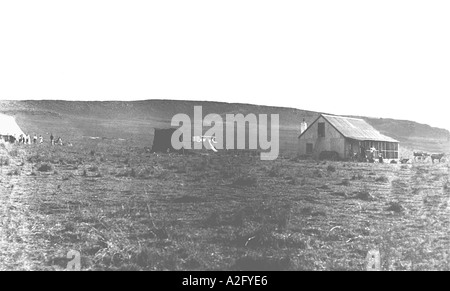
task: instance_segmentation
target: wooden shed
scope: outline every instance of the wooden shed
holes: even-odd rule
[[[331,115],[325,114],[321,114],[307,129],[298,136],[299,146],[299,154],[311,156],[317,158],[323,152],[332,151],[338,153],[340,159],[346,159],[352,158],[354,154],[360,155],[364,152],[367,153],[371,148],[375,148],[377,154],[381,153],[382,158],[391,160],[399,158],[399,142],[393,138],[383,135],[362,119]]]

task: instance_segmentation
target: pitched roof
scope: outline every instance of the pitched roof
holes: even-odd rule
[[[325,119],[339,132],[345,137],[357,140],[379,141],[394,142],[398,142],[398,141],[390,137],[383,135],[362,119],[331,115],[325,114],[320,115]],[[313,123],[317,121],[320,117],[313,122]],[[300,138],[302,134],[298,137]]]

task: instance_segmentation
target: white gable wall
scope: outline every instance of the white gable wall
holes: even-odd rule
[[[322,151],[335,151],[339,154],[341,158],[345,158],[345,138],[330,124],[321,116],[318,120],[311,125],[298,140],[299,142],[298,150],[300,155],[304,155],[307,154],[307,144],[310,143],[313,145],[313,151],[312,156],[317,158]],[[319,137],[318,132],[318,125],[321,121],[325,123],[325,137]]]

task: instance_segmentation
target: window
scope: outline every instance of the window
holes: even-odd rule
[[[323,122],[319,122],[318,125],[318,136],[321,137],[325,137],[325,123]]]
[[[312,154],[313,150],[313,144],[311,143],[307,143],[306,146],[306,154]]]

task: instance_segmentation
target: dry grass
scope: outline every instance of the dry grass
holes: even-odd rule
[[[365,270],[367,251],[378,248],[382,256],[382,268],[386,270],[449,270],[450,238],[448,234],[450,213],[449,168],[447,164],[415,163],[409,165],[356,163],[346,162],[318,163],[310,160],[282,158],[272,162],[260,161],[257,155],[236,152],[202,155],[152,154],[141,148],[123,144],[118,145],[100,141],[95,144],[81,143],[72,147],[52,147],[48,146],[1,149],[0,200],[1,235],[3,243],[0,247],[0,269],[61,270],[67,265],[66,253],[74,249],[81,253],[82,270]]]

